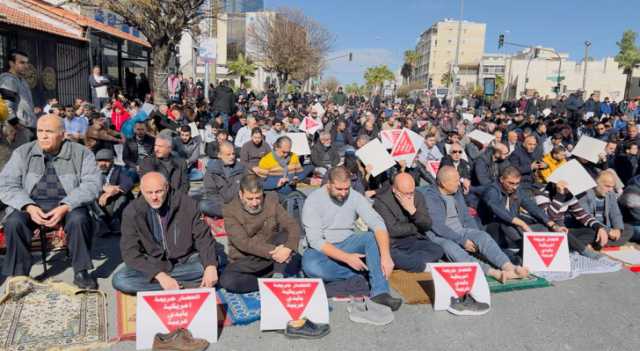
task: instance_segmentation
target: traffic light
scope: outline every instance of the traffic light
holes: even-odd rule
[[[349,57],[348,55],[349,59],[349,62],[351,62],[353,58],[353,53],[349,52]]]
[[[499,36],[498,47],[499,49],[503,47],[504,45],[504,41],[505,37],[504,34],[500,34]]]

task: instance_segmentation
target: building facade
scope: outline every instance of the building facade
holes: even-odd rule
[[[458,37],[458,29],[459,21],[446,19],[434,24],[421,34],[416,49],[418,60],[414,74],[413,80],[425,82],[426,86],[430,88],[446,87],[448,82],[442,80],[445,74],[450,72],[455,61],[456,48]],[[459,57],[458,84],[465,87],[469,80],[477,80],[478,71],[484,52],[486,24],[462,21],[461,39]]]
[[[225,13],[235,13],[258,12],[264,10],[264,0],[222,0],[223,5],[222,7]]]

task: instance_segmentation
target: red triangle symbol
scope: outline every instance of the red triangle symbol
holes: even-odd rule
[[[308,130],[312,129],[320,124],[313,119],[308,117],[304,120],[306,120],[306,129]]]
[[[416,150],[411,139],[409,135],[406,131],[403,131],[398,138],[392,152],[391,156],[395,157],[400,156],[408,155],[412,154],[416,152]]]
[[[318,282],[314,281],[304,282],[306,281],[299,281],[289,282],[284,280],[282,281],[274,281],[264,282],[265,286],[269,288],[287,311],[292,319],[293,320],[297,320],[301,317],[318,285]]]
[[[475,278],[477,269],[477,265],[472,265],[456,266],[448,265],[446,266],[442,266],[434,267],[439,274],[440,274],[454,291],[458,298],[462,297],[472,289],[475,282]]]
[[[436,175],[440,167],[441,161],[429,160],[431,161],[427,161],[428,166],[430,167],[431,171],[434,176]]]
[[[527,237],[530,242],[547,268],[550,265],[556,256],[560,246],[564,239],[565,235],[528,235]]]
[[[206,292],[200,293],[184,293],[148,296],[143,296],[144,299],[162,322],[169,332],[171,332],[179,328],[183,328],[187,329],[202,305],[210,294]]]
[[[395,144],[402,132],[402,130],[398,129],[393,129],[395,130],[391,130],[389,134],[390,135],[391,143],[394,144]]]

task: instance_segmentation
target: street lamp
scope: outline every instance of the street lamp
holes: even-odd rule
[[[589,47],[593,44],[589,41],[585,41],[584,43],[585,47],[584,64],[583,78],[582,89],[584,91],[586,91],[587,71],[587,66],[589,55],[588,57]]]

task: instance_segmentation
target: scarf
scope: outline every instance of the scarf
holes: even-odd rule
[[[291,154],[290,154],[285,158],[284,159],[278,156],[276,152],[272,150],[272,154],[274,158],[280,167],[283,168],[283,177],[289,178],[288,177],[289,174],[288,170],[288,166],[291,159]]]

